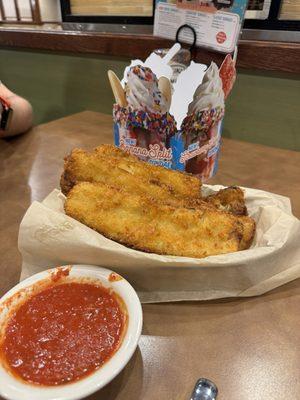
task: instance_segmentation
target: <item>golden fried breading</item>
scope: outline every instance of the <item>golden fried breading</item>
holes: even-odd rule
[[[203,199],[208,203],[213,205],[219,209],[233,213],[235,215],[247,215],[247,208],[245,202],[244,194],[243,190],[238,187],[233,186],[221,190],[216,193]]]
[[[70,156],[66,157],[64,172],[61,178],[61,187],[64,194],[67,194],[76,183],[81,181],[98,182],[102,182],[117,187],[123,187],[138,194],[144,193],[152,196],[155,201],[162,202],[168,205],[191,208],[204,207],[203,200],[208,204],[222,210],[230,212],[236,215],[247,215],[243,191],[239,188],[235,187],[226,188],[206,198],[200,199],[200,184],[199,180],[188,175],[168,170],[161,167],[156,167],[138,160],[136,157],[129,154],[112,145],[101,145],[91,153],[78,149],[74,149]],[[187,194],[181,184],[180,191],[176,190],[169,182],[170,177],[175,179],[175,187],[177,188],[177,181],[183,181],[183,185],[188,182],[187,188],[191,191]]]
[[[139,159],[135,156],[130,154],[131,153],[126,152],[118,147],[114,145],[110,144],[102,144],[94,149],[94,153],[95,152],[99,155],[107,157],[125,158],[129,160],[134,162],[138,160]]]
[[[91,153],[75,148],[65,160],[64,171],[61,178],[61,188],[63,193],[67,194],[72,187],[78,182],[105,182],[111,185],[126,187],[131,190],[135,186],[142,185],[141,180],[149,185],[149,189],[144,186],[145,192],[155,197],[160,192],[165,197],[173,195],[180,197],[199,198],[201,183],[197,178],[190,175],[175,171],[169,170],[163,167],[152,165],[139,160],[136,157],[129,155],[113,146],[107,145],[102,145]]]
[[[207,256],[227,253],[241,250],[249,246],[249,226],[254,232],[255,224],[250,217],[237,217],[225,212],[208,207],[196,209],[190,209],[170,206],[156,202],[150,197],[145,194],[135,194],[120,188],[115,188],[102,183],[93,183],[83,182],[74,186],[67,196],[65,207],[65,213],[109,238],[128,246],[140,250],[160,254],[201,258]]]
[[[253,241],[255,233],[256,228],[256,224],[253,218],[252,218],[248,216],[237,216],[238,220],[243,224],[243,237],[241,241],[241,249],[248,249],[251,245]]]

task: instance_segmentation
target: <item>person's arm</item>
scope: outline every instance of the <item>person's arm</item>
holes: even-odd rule
[[[6,86],[0,83],[0,96],[4,98],[10,105],[13,111],[11,120],[5,130],[0,130],[0,137],[5,137],[17,135],[25,132],[32,127],[32,123],[33,117],[32,108],[29,102],[26,100],[10,91]]]

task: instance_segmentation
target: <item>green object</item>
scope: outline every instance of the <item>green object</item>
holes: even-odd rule
[[[34,124],[40,124],[85,110],[91,110],[111,114],[112,112],[113,96],[106,73],[110,69],[114,70],[117,75],[121,77],[128,61],[105,57],[74,56],[51,53],[8,50],[0,50],[0,59],[5,61],[0,63],[0,78],[10,89],[31,102],[34,112]]]
[[[227,99],[223,135],[230,138],[294,150],[300,150],[300,83],[299,76],[286,73],[261,72],[245,70],[238,71],[238,77],[232,92]]]
[[[0,78],[9,88],[30,101],[34,109],[35,125],[85,110],[90,110],[112,114],[113,97],[107,77],[107,70],[112,69],[121,78],[125,67],[130,60],[126,59],[98,56],[84,56],[2,49],[0,53],[1,60],[0,67]],[[300,151],[300,112],[299,108],[300,100],[300,81],[298,77],[285,73],[257,72],[249,70],[240,70],[236,84],[227,101],[223,135],[230,138]]]

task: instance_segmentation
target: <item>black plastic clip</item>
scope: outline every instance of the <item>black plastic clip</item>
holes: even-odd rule
[[[182,25],[178,28],[176,33],[176,37],[175,41],[178,43],[182,44],[179,39],[179,35],[180,33],[183,29],[187,29],[191,30],[191,31],[193,35],[193,41],[189,48],[189,50],[191,53],[191,57],[193,60],[193,50],[194,50],[196,46],[197,36],[195,29],[191,26],[187,24],[183,24],[185,25]]]

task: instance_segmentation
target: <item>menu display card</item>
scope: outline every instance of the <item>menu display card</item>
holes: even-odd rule
[[[183,25],[187,25],[193,28],[196,34],[196,46],[210,48],[217,51],[225,53],[229,53],[233,52],[238,40],[241,27],[247,6],[248,0],[212,0],[208,1],[194,0],[178,0],[175,4],[174,1],[161,1],[157,2],[155,13],[154,28],[154,35],[175,40],[178,29]],[[188,29],[183,29],[180,34],[180,42],[193,43],[193,33]]]

